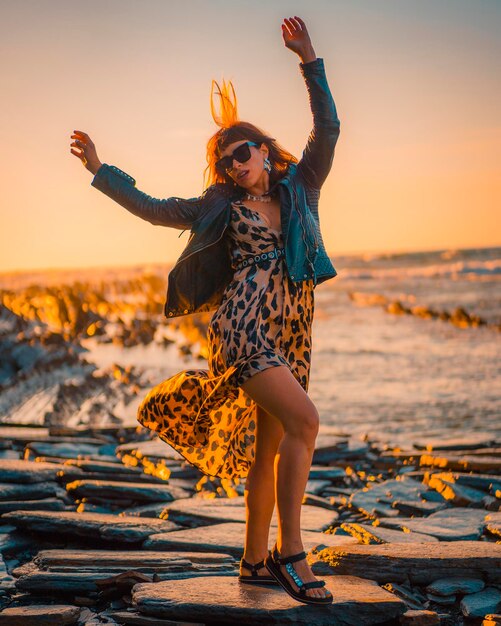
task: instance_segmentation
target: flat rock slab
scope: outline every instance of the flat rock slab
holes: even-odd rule
[[[497,444],[497,440],[487,433],[483,436],[482,434],[475,436],[470,435],[466,437],[443,439],[427,439],[414,441],[413,446],[417,449],[424,449],[428,451],[437,450],[465,450],[491,447]]]
[[[20,441],[24,443],[30,441],[46,441],[48,438],[50,433],[48,428],[38,427],[22,427],[1,425],[0,428],[0,440],[16,441]]]
[[[149,617],[132,610],[126,611],[109,610],[104,614],[110,617],[116,621],[116,623],[125,626],[206,626],[206,624],[201,622],[194,622],[191,620],[188,622],[176,620],[164,620],[160,618]]]
[[[58,498],[45,498],[29,501],[18,500],[6,501],[0,501],[0,514],[21,509],[30,510],[60,511],[67,510],[70,508],[75,508],[65,504],[65,502]]]
[[[229,522],[219,524],[152,535],[143,543],[142,548],[148,550],[196,550],[227,553],[239,558],[242,556],[245,536],[245,523]],[[304,547],[307,552],[319,545],[330,546],[338,546],[353,545],[359,542],[351,536],[344,536],[304,530],[301,534]]]
[[[56,481],[57,472],[62,467],[57,464],[11,459],[0,459],[0,481],[3,483],[24,483],[38,483],[48,481]]]
[[[343,482],[347,476],[345,468],[341,467],[330,467],[311,465],[309,473],[309,480],[328,480],[332,482]]]
[[[33,559],[34,564],[41,569],[49,571],[58,571],[62,568],[74,567],[83,568],[91,570],[98,569],[119,568],[134,569],[144,566],[161,569],[169,568],[171,564],[180,560],[203,564],[235,564],[235,559],[228,554],[200,552],[173,552],[156,554],[150,551],[140,550],[129,550],[125,552],[119,552],[112,550],[69,550],[49,549],[40,551]]]
[[[184,525],[200,525],[227,521],[246,522],[246,513],[244,496],[229,498],[192,498],[180,500],[167,505],[163,516],[174,522],[178,522]],[[334,524],[338,518],[337,512],[310,505],[303,505],[301,509],[301,529],[320,532]],[[277,527],[277,514],[275,509],[270,526]]]
[[[445,596],[459,594],[472,594],[481,591],[486,586],[481,578],[468,578],[464,577],[460,578],[452,578],[438,579],[426,587],[426,591],[429,593],[441,596]]]
[[[399,511],[395,506],[399,501],[412,502],[417,508],[423,502],[423,494],[429,491],[428,486],[407,476],[403,475],[400,479],[390,479],[380,483],[370,483],[370,487],[365,487],[354,492],[349,499],[349,504],[364,513],[372,516],[376,515],[399,516]],[[422,511],[427,513],[426,508]],[[443,506],[447,506],[444,501]]]
[[[434,537],[415,532],[406,532],[384,528],[384,527],[367,524],[349,523],[342,523],[341,528],[357,539],[361,543],[367,544],[400,542],[411,543],[420,543],[430,541],[439,541]]]
[[[58,593],[75,592],[91,592],[97,590],[96,580],[101,580],[131,571],[139,572],[151,577],[155,575],[160,580],[165,580],[201,576],[236,576],[238,572],[238,562],[231,556],[227,554],[192,552],[181,552],[157,553],[142,551],[128,551],[124,553],[110,551],[46,550],[40,552],[32,561],[16,568],[13,573],[17,578],[16,585],[18,589],[37,593],[46,592]]]
[[[120,462],[110,461],[100,461],[80,459],[69,459],[63,464],[63,469],[72,468],[78,468],[85,472],[100,472],[137,475],[143,476],[143,472],[140,468],[127,466]]]
[[[36,456],[56,456],[61,458],[70,459],[77,457],[77,456],[86,457],[99,454],[101,448],[107,445],[103,442],[96,444],[88,444],[73,440],[67,443],[57,443],[31,442],[26,445],[26,450]]]
[[[63,489],[55,482],[51,482],[25,484],[0,483],[0,501],[18,500],[37,500],[53,496],[64,496],[66,495]]]
[[[406,611],[406,604],[392,594],[382,589],[375,582],[352,576],[325,576],[326,586],[332,593],[334,598],[332,605],[318,606],[300,604],[278,587],[241,585],[236,578],[220,577],[189,579],[156,583],[141,583],[133,586],[132,599],[134,607],[145,615],[181,620],[199,621],[222,624],[250,624],[254,625],[291,624],[299,626],[354,626],[378,624],[397,617]]]
[[[480,592],[465,596],[460,603],[460,607],[464,615],[468,617],[483,617],[487,614],[492,613],[496,613],[501,606],[501,591],[494,587],[488,587]]]
[[[2,514],[1,518],[4,523],[13,524],[17,527],[44,533],[59,533],[70,534],[74,536],[97,537],[101,539],[132,543],[142,541],[151,535],[160,532],[168,532],[179,529],[179,526],[169,521],[152,518],[141,518],[129,516],[118,516],[111,514],[64,512],[53,512],[19,510]]]
[[[361,441],[351,440],[346,443],[342,442],[332,445],[323,445],[319,437],[317,437],[317,445],[312,458],[314,464],[334,464],[336,461],[341,462],[356,459],[365,458],[366,454],[370,451],[369,444]]]
[[[441,541],[465,541],[478,539],[482,533],[485,525],[487,512],[482,510],[465,507],[455,507],[439,511],[424,518],[385,518],[387,519],[380,518],[379,521],[382,526],[387,526],[434,536]]]
[[[410,609],[401,616],[399,623],[403,626],[439,626],[441,622],[437,613],[435,611]]]
[[[446,473],[438,473],[430,476],[427,484],[438,492],[451,503],[460,506],[482,506],[486,493],[479,489],[469,486],[458,484]]]
[[[128,456],[134,457],[141,460],[174,460],[185,461],[184,457],[178,452],[172,448],[167,444],[158,438],[141,442],[131,442],[119,445],[115,449],[115,453],[125,462]]]
[[[438,579],[452,577],[470,577],[481,578],[494,583],[501,582],[501,544],[471,541],[459,541],[447,542],[437,542],[409,544],[402,543],[347,546],[340,548],[327,548],[318,552],[317,558],[327,563],[340,574],[362,575],[368,578],[384,583],[389,581],[402,582],[409,580],[413,584],[429,584]]]
[[[436,453],[431,453],[427,454],[422,454],[420,458],[420,466],[429,466],[451,470],[486,472],[501,472],[501,458],[493,456],[457,455],[450,454],[444,455]]]
[[[71,494],[78,498],[86,498],[89,502],[96,498],[100,500],[104,499],[119,500],[126,499],[138,502],[171,502],[179,498],[187,498],[191,496],[191,493],[184,489],[167,484],[163,485],[156,483],[141,483],[117,481],[88,480],[84,479],[71,482],[66,485],[66,490]]]
[[[45,596],[56,597],[66,594],[72,593],[76,595],[96,592],[100,589],[96,582],[110,577],[110,572],[96,571],[91,573],[79,572],[45,572],[34,570],[34,571],[20,576],[15,582],[15,585],[18,590],[29,592],[41,593],[45,592]]]
[[[0,626],[19,626],[22,624],[33,626],[69,626],[78,623],[79,616],[81,611],[80,607],[68,605],[40,605],[36,606],[13,607],[3,609],[0,613]]]

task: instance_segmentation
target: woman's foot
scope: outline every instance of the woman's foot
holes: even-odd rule
[[[306,559],[303,559],[288,565],[293,567],[297,574],[304,583],[319,581],[314,575]],[[314,588],[306,589],[306,593],[307,597],[321,598],[326,597],[332,597],[332,593],[324,587]],[[299,588],[292,577],[288,572],[285,564],[280,564],[280,569],[283,575],[287,578],[293,589],[299,592]],[[294,549],[296,550],[279,551],[280,558],[284,558],[293,554],[296,554],[302,550]]]

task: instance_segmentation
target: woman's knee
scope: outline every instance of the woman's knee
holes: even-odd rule
[[[319,428],[319,414],[312,402],[311,405],[305,410],[297,414],[295,419],[288,420],[284,426],[286,434],[297,437],[305,441],[314,442],[318,434]]]

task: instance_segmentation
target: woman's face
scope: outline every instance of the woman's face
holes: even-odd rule
[[[268,173],[264,168],[264,160],[268,155],[268,148],[263,142],[260,147],[250,146],[251,157],[246,162],[242,163],[233,158],[233,167],[227,171],[227,175],[240,186],[244,188],[252,188],[264,176],[268,177]],[[228,145],[222,153],[220,158],[231,155],[236,148],[243,144],[249,140],[239,140]]]

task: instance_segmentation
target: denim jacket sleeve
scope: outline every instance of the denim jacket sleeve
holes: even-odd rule
[[[331,170],[335,148],[340,132],[340,122],[338,118],[335,104],[326,77],[323,58],[319,58],[306,64],[300,63],[300,69],[306,84],[309,96],[310,106],[313,116],[313,128],[308,138],[306,147],[298,164],[298,170],[308,185],[317,189],[321,188]]]
[[[103,163],[92,180],[91,185],[101,191],[133,214],[155,225],[160,225],[183,230],[191,227],[201,213],[203,206],[202,196],[189,199],[174,197],[164,199],[156,199],[135,188],[136,180],[115,166]]]

